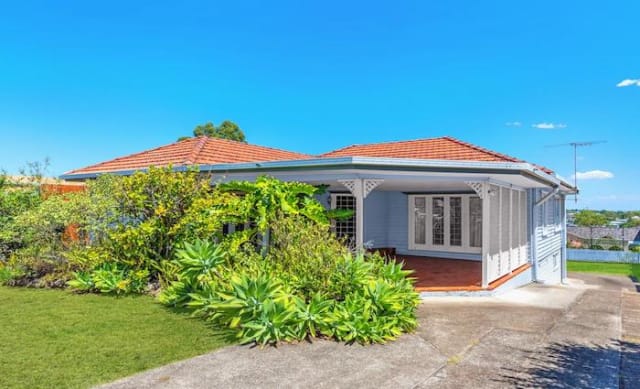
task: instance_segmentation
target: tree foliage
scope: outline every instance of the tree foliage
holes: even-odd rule
[[[211,122],[204,123],[196,126],[193,131],[193,136],[206,136],[214,138],[218,138],[232,140],[246,143],[245,135],[241,128],[235,123],[229,120],[224,120],[220,125],[216,126]],[[187,139],[189,137],[181,137],[179,140]]]
[[[593,211],[589,210],[581,210],[575,214],[575,223],[580,226],[589,227],[594,227],[606,225],[608,221],[606,216],[598,212]]]

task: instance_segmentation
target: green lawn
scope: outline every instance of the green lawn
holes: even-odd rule
[[[120,298],[94,295],[75,295],[63,291],[0,287],[0,388],[69,388],[88,387],[170,362],[205,353],[224,345],[224,341],[202,322],[167,310],[158,304],[150,296],[124,297]]]
[[[568,271],[597,273],[617,275],[633,276],[638,280],[640,280],[640,264],[611,263],[591,262],[574,261],[568,260],[567,265]]]

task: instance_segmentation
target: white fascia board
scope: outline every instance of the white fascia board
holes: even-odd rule
[[[200,166],[201,171],[231,172],[237,170],[267,171],[273,169],[300,168],[324,168],[350,166],[356,168],[360,166],[368,166],[398,168],[421,168],[475,170],[473,169],[493,171],[508,170],[529,173],[547,182],[552,186],[563,186],[568,193],[575,189],[569,184],[553,175],[549,174],[529,163],[523,162],[490,162],[468,161],[434,160],[407,159],[395,158],[355,157],[343,157],[341,158],[322,158],[302,160],[280,161],[207,165]]]

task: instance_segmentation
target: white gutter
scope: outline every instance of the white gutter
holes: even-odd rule
[[[362,166],[389,167],[401,167],[427,169],[460,169],[496,171],[503,170],[526,172],[544,181],[554,187],[565,187],[567,192],[573,193],[575,189],[568,183],[551,174],[545,172],[532,164],[524,162],[492,162],[470,161],[435,160],[367,157],[343,157],[339,158],[324,158],[300,160],[245,163],[205,165],[200,166],[201,171],[220,171],[229,172],[239,170],[264,170],[288,168],[337,167],[348,165],[355,167]]]

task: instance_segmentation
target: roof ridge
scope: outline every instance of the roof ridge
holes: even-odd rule
[[[300,152],[294,151],[268,146],[259,145],[246,142],[243,142],[229,139],[212,137],[207,137],[212,140],[225,142],[229,143],[240,144],[247,146],[257,147],[259,148],[272,150],[280,152],[285,152],[302,156],[308,157],[312,157],[314,155],[301,153]]]
[[[522,160],[509,155],[498,152],[476,145],[472,143],[466,142],[450,136],[444,136],[442,138],[474,149],[498,157],[512,160],[512,162],[525,162]]]
[[[194,164],[197,159],[199,155],[202,151],[207,142],[209,137],[205,136],[201,136],[203,137],[198,137],[195,139],[199,139],[192,151],[189,155],[184,161],[183,163],[188,164]]]
[[[385,141],[369,143],[356,143],[349,145],[333,150],[327,152],[320,155],[323,155],[341,151],[346,150],[352,147],[361,146],[371,146],[389,144],[393,144],[413,142],[420,141],[429,141],[449,138],[446,136],[440,136],[438,137],[434,137],[420,138],[405,140],[389,141]]]

